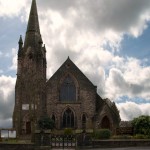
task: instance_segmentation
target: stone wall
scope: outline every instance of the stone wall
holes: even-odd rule
[[[116,129],[116,134],[119,135],[133,135],[134,133],[134,128],[132,127],[120,127]]]
[[[93,142],[93,147],[104,148],[111,148],[115,147],[113,148],[122,147],[149,147],[150,145],[150,140],[143,140],[139,139],[135,140],[136,139],[132,140],[131,139],[129,140],[97,140]]]
[[[96,140],[95,142],[94,140],[90,147],[93,148],[93,147],[96,148],[109,148],[126,147],[150,147],[150,140]],[[36,146],[33,144],[6,144],[0,143],[0,150],[13,150],[11,149],[16,150],[49,150],[52,148],[49,146]],[[86,146],[84,146],[84,149],[86,149]],[[88,147],[89,149],[89,144]],[[78,148],[80,148],[79,146]]]
[[[34,150],[34,145],[32,144],[4,144],[0,143],[0,150],[13,150],[11,149],[16,150]]]

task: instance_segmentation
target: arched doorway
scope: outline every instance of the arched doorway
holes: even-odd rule
[[[31,122],[29,121],[27,122],[26,123],[26,134],[31,134]]]
[[[101,128],[106,129],[110,129],[111,127],[109,118],[107,116],[103,117],[103,118],[101,122]]]
[[[71,109],[69,108],[67,109],[66,110],[63,115],[63,128],[74,128],[74,115]]]
[[[31,122],[29,118],[30,118],[29,113],[27,113],[23,118],[23,125],[22,130],[22,134],[31,134]]]

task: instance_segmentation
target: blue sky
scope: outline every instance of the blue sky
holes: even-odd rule
[[[104,98],[109,98],[117,104],[122,120],[130,120],[142,114],[150,115],[150,34],[150,0],[97,0],[93,1],[85,0],[86,1],[78,0],[74,1],[66,0],[61,1],[57,0],[37,0],[40,26],[42,37],[47,50],[47,79],[51,76],[69,56],[73,61],[82,71],[98,88],[98,93]],[[17,59],[17,53],[19,36],[22,35],[24,40],[31,3],[31,0],[26,0],[22,1],[18,0],[0,0],[0,127],[7,126],[11,126],[11,120],[14,102],[14,89],[16,77]]]
[[[121,50],[120,55],[134,57],[138,59],[146,59],[150,60],[150,41],[149,43],[150,35],[150,24],[149,21],[147,25],[148,25],[147,29],[144,30],[142,34],[143,35],[141,35],[137,38],[131,37],[126,35],[123,40],[121,44],[122,46]],[[145,65],[150,65],[150,63],[148,60]]]
[[[18,17],[14,17],[16,18],[0,18],[0,36],[1,34],[0,41],[1,44],[0,49],[1,53],[5,54],[4,55],[1,59],[0,67],[2,71],[3,70],[5,75],[10,75],[14,77],[15,77],[15,73],[16,74],[14,70],[13,71],[9,69],[8,69],[12,64],[12,59],[9,57],[12,57],[11,50],[12,52],[12,48],[17,48],[18,39],[21,33],[22,34],[26,27],[26,23],[22,23]],[[1,74],[3,74],[3,72],[0,73]]]

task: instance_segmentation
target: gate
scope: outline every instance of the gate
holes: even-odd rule
[[[77,145],[75,144],[77,143],[76,140],[76,135],[51,135],[51,147],[54,148],[59,148],[57,149],[62,148],[60,149],[69,148],[76,148]]]

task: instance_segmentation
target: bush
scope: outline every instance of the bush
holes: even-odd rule
[[[134,133],[136,134],[140,134],[138,135],[142,134],[145,135],[150,136],[150,116],[139,116],[138,118],[134,118],[132,122],[132,124],[134,128]]]
[[[137,134],[133,137],[136,139],[148,139],[148,136],[141,134]]]
[[[45,117],[41,118],[38,122],[39,128],[43,130],[53,129],[55,125],[54,121],[50,118],[48,117]]]
[[[66,135],[70,135],[73,134],[73,130],[70,128],[66,128],[64,131],[65,136]]]
[[[97,139],[109,139],[111,136],[111,131],[108,129],[101,129],[94,131],[94,138]]]

